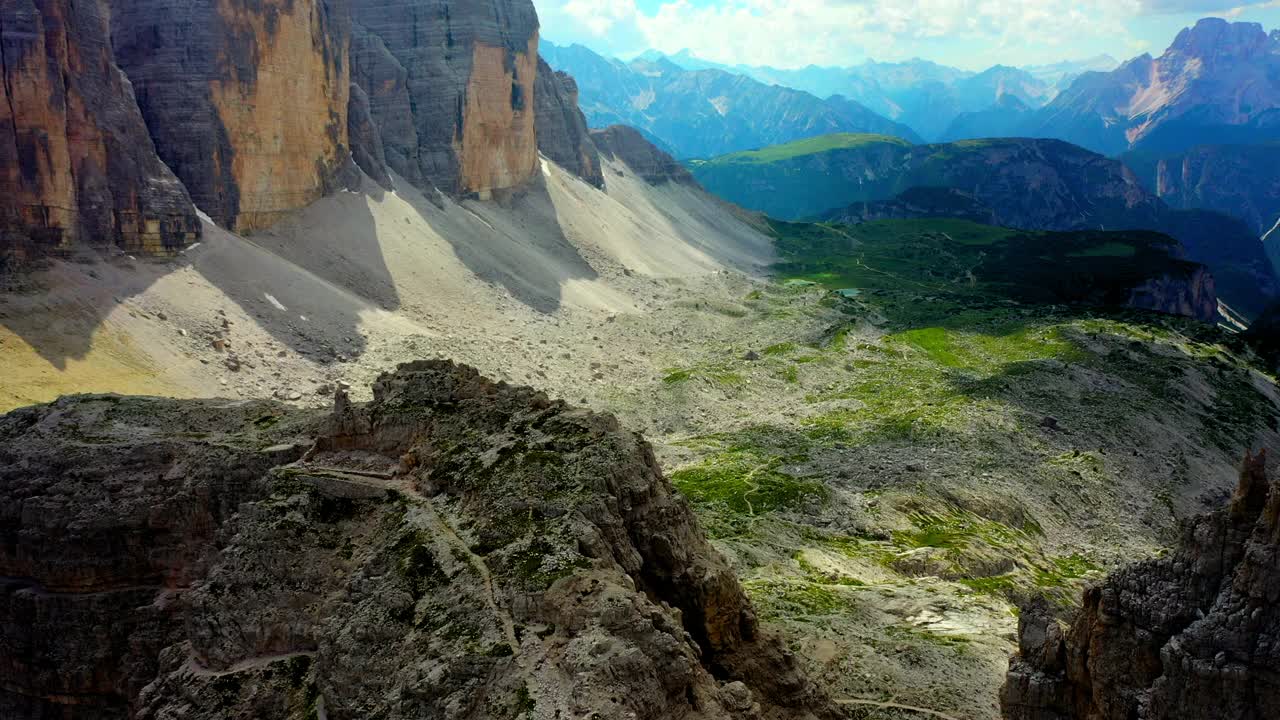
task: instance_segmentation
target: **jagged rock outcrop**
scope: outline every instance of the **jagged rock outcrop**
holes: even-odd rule
[[[624,125],[614,125],[604,129],[591,131],[591,138],[602,155],[610,159],[618,158],[650,184],[657,185],[669,182],[696,184],[695,180],[686,168],[669,155],[644,138],[638,130]]]
[[[214,718],[219,717],[439,718],[558,717],[711,718],[813,718],[834,716],[779,642],[763,633],[729,566],[707,543],[692,512],[661,475],[650,447],[611,418],[557,403],[530,389],[491,383],[472,369],[437,361],[409,364],[377,380],[372,404],[353,406],[341,392],[332,415],[265,403],[195,402],[103,396],[71,398],[0,417],[0,576],[15,578],[0,582],[0,714],[6,717]]]
[[[185,184],[197,206],[222,226],[242,232],[263,227],[335,189],[348,156],[346,118],[350,83],[347,56],[349,20],[342,3],[323,0],[195,0],[176,4],[165,0],[105,0],[111,7],[112,42],[115,58],[132,82],[159,155]]]
[[[537,79],[535,87],[536,123],[538,150],[548,158],[598,188],[603,188],[604,182],[598,151],[591,139],[585,117],[579,107],[577,83],[567,73],[555,71],[539,57]]]
[[[1205,719],[1262,720],[1273,717],[1280,704],[1280,482],[1267,482],[1265,454],[1246,458],[1239,487],[1228,508],[1188,522],[1179,547],[1172,555],[1124,568],[1084,594],[1084,605],[1067,624],[1057,621],[1045,605],[1026,609],[1019,620],[1020,654],[1013,659],[1002,698],[1005,717],[1014,720],[1122,720]]]
[[[190,243],[199,236],[200,224],[186,192],[156,155],[129,83],[110,55],[106,8],[96,1],[40,0],[8,0],[0,6],[0,175],[0,266],[51,251],[67,251],[79,244],[119,247],[130,252],[166,253]]]
[[[391,168],[419,186],[433,186],[451,194],[489,196],[493,191],[516,187],[530,179],[538,166],[534,100],[538,57],[538,19],[531,0],[350,0],[351,14],[356,27],[357,49],[352,55],[353,73],[371,98],[372,115],[381,132]]]

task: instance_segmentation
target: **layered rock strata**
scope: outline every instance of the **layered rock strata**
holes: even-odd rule
[[[169,253],[191,242],[199,234],[199,222],[185,189],[157,156],[128,80],[112,60],[105,7],[99,3],[64,0],[7,0],[0,8],[0,170],[0,266],[50,252],[66,252],[79,245],[114,246],[130,252]]]
[[[112,45],[117,62],[129,76],[159,155],[186,185],[196,205],[220,225],[241,232],[269,226],[284,214],[307,205],[338,186],[337,175],[348,158],[347,119],[350,84],[348,53],[349,19],[343,3],[332,0],[196,0],[180,4],[159,0],[106,0],[111,9]]]

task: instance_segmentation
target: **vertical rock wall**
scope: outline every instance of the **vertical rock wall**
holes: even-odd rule
[[[537,146],[534,124],[534,90],[537,62],[538,19],[531,0],[350,0],[357,41],[352,53],[353,73],[370,97],[371,112],[381,132],[389,166],[418,186],[434,186],[448,193],[486,196],[494,190],[516,187],[533,176],[537,162]]]
[[[344,3],[321,0],[196,0],[182,4],[159,0],[111,0],[115,57],[136,86],[139,103],[161,156],[187,186],[196,205],[225,227],[242,231],[268,226],[282,215],[314,201],[333,188],[335,175],[347,157],[347,111],[350,81],[347,56],[349,25]]]
[[[566,73],[554,71],[546,62],[539,59],[535,93],[537,138],[539,151],[554,162],[574,173],[596,187],[604,187],[604,181],[597,149],[591,139],[586,120],[578,104],[578,87],[573,78]]]
[[[1082,606],[1065,624],[1044,604],[1024,609],[1019,620],[1019,654],[1013,658],[1002,694],[1003,716],[1012,720],[1214,720],[1262,720],[1276,717],[1280,698],[1280,482],[1268,481],[1265,454],[1245,457],[1239,487],[1227,508],[1187,521],[1178,548],[1170,555],[1125,567],[1085,593]]]
[[[525,184],[537,171],[539,150],[600,188],[599,158],[578,107],[574,82],[538,62],[538,16],[529,0],[9,0],[0,9],[3,84],[0,93],[0,259],[70,249],[79,243],[114,244],[133,252],[165,253],[199,237],[198,207],[223,227],[242,232],[265,227],[337,188],[352,156],[369,177],[391,189],[393,171],[419,187],[480,198]]]
[[[6,0],[0,7],[0,210],[0,264],[6,256],[19,261],[37,253],[66,251],[77,244],[114,245],[132,252],[166,253],[192,241],[199,234],[199,224],[184,188],[157,157],[128,81],[112,61],[107,33],[105,9],[95,0]]]

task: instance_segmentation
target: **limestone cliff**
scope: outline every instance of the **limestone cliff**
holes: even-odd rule
[[[0,7],[0,211],[0,265],[46,252],[68,251],[78,244],[113,245],[131,252],[166,253],[193,241],[199,235],[199,223],[186,191],[156,155],[130,85],[111,58],[105,8],[95,1],[43,0],[6,0]]]
[[[240,231],[263,227],[333,190],[337,173],[347,159],[347,115],[350,83],[348,58],[349,20],[342,3],[323,0],[195,0],[178,4],[162,0],[106,0],[111,6],[112,43],[116,60],[129,76],[160,156],[186,185],[196,205],[223,226]]]
[[[536,122],[538,149],[545,156],[598,188],[605,186],[598,151],[591,139],[585,117],[578,105],[578,88],[573,78],[566,73],[554,71],[545,61],[539,59],[538,72],[535,88]]]
[[[631,127],[622,125],[616,125],[600,130],[592,130],[591,135],[593,141],[601,153],[610,159],[617,157],[642,177],[645,181],[655,185],[670,182],[697,184],[692,175],[676,160],[643,137],[639,131]]]
[[[103,396],[70,398],[0,416],[0,578],[0,691],[0,717],[212,718],[232,717],[539,718],[813,718],[834,716],[779,642],[762,631],[729,566],[706,542],[695,516],[662,476],[649,445],[611,418],[552,401],[532,390],[491,383],[469,368],[429,361],[407,365],[377,380],[372,404],[355,406],[340,392],[331,415],[265,403],[195,402]]]
[[[1188,522],[1178,549],[1169,556],[1125,568],[1085,593],[1083,606],[1068,623],[1060,623],[1045,606],[1025,609],[1019,620],[1020,652],[1012,661],[1002,700],[1005,717],[1014,720],[1140,720],[1232,718],[1238,720],[1273,719],[1280,697],[1280,482],[1267,482],[1265,455],[1246,458],[1238,490],[1227,508]]]
[[[1215,280],[1205,267],[1200,266],[1177,273],[1167,272],[1144,280],[1131,290],[1126,306],[1194,318],[1209,323],[1215,322],[1218,317],[1218,304]]]
[[[380,130],[391,168],[422,187],[433,186],[449,193],[486,197],[494,191],[516,187],[532,177],[537,165],[534,98],[538,58],[538,19],[531,0],[350,0],[358,47],[352,56],[354,74],[369,96],[372,115]]]

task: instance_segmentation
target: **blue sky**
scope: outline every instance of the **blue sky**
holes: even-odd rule
[[[542,36],[557,43],[582,43],[603,54],[627,58],[651,47],[671,54],[687,47],[700,57],[721,62],[790,67],[855,64],[870,58],[887,62],[917,57],[969,69],[981,69],[997,63],[1019,65],[1041,64],[1108,53],[1121,60],[1147,52],[1158,55],[1182,28],[1210,15],[1263,24],[1268,30],[1280,28],[1280,0],[534,0],[542,20]]]

